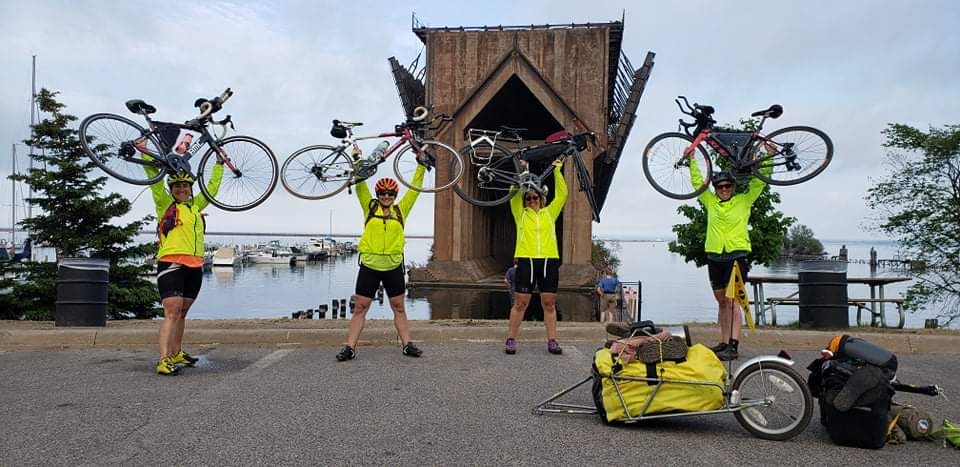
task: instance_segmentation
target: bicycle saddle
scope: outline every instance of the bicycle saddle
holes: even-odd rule
[[[156,108],[153,106],[146,103],[142,100],[138,99],[128,100],[125,104],[129,111],[133,113],[139,114],[143,113],[148,114],[152,114],[156,112]]]
[[[783,109],[781,105],[775,104],[767,109],[755,112],[750,115],[753,117],[765,117],[775,119],[782,115]]]

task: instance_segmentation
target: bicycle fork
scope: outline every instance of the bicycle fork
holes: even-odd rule
[[[224,164],[227,169],[233,173],[235,178],[242,178],[242,171],[238,167],[234,165],[232,161],[226,153],[221,147],[217,146],[216,149],[218,162]]]

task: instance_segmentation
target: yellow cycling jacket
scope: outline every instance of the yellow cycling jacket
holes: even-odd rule
[[[705,244],[705,253],[720,254],[738,251],[752,251],[748,230],[748,225],[752,204],[758,199],[766,183],[754,176],[749,183],[748,192],[734,194],[729,200],[723,201],[713,192],[709,188],[697,197],[706,208],[707,216],[707,230]],[[692,185],[697,189],[703,185],[703,177],[695,160],[691,159],[690,170]],[[773,167],[767,167],[763,169],[768,175]]]
[[[371,202],[378,203],[371,194],[365,181],[357,184],[355,190],[363,215],[365,225],[358,247],[361,264],[371,269],[379,271],[388,271],[394,269],[402,264],[405,243],[404,224],[414,204],[420,193],[415,190],[408,190],[400,201],[394,205],[401,211],[399,220],[393,208],[385,211],[381,205],[375,206],[380,216],[369,218]],[[419,164],[411,182],[415,186],[422,186],[426,168]]]
[[[175,204],[177,209],[174,228],[164,235],[158,227],[159,247],[157,258],[173,255],[186,255],[202,257],[204,253],[204,236],[205,226],[201,213],[209,203],[206,197],[201,193],[196,194],[192,199],[182,203],[177,203],[165,185],[165,178],[151,185],[152,196],[156,208],[158,223],[162,222],[165,213],[170,206]],[[224,171],[223,165],[215,164],[212,171],[212,175],[207,184],[207,190],[212,196],[218,192]],[[147,174],[152,177],[158,173],[157,168],[144,166]]]
[[[567,188],[564,177],[559,166],[555,166],[553,173],[555,184],[555,197],[549,204],[538,211],[525,207],[523,201],[524,193],[518,189],[510,201],[511,211],[515,220],[517,233],[514,257],[519,258],[560,258],[557,244],[555,223],[565,204],[567,197]]]

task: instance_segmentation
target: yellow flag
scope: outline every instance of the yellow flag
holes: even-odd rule
[[[755,333],[755,325],[749,309],[749,300],[743,277],[740,270],[738,261],[734,261],[734,265],[729,282],[727,286],[725,294],[727,298],[735,299],[742,309],[745,320],[751,333]]]

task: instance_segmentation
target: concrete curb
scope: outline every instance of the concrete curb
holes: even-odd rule
[[[333,347],[341,345],[346,337],[348,321],[250,320],[188,320],[184,343],[192,347],[236,346],[251,347]],[[0,321],[0,351],[36,351],[99,348],[125,348],[156,349],[160,321],[131,321],[111,322],[105,327],[57,328],[51,323]],[[753,335],[745,335],[742,340],[744,347],[781,348],[788,350],[815,350],[824,347],[831,337],[839,333],[859,335],[896,353],[960,353],[960,332],[951,330],[928,331],[924,330],[883,331],[854,328],[842,331],[819,331],[776,328],[763,328]],[[507,323],[503,321],[446,320],[409,322],[413,341],[430,345],[471,342],[501,344],[507,333]],[[558,323],[560,342],[594,343],[598,345],[611,338],[600,323]],[[397,345],[396,333],[390,320],[370,320],[362,335],[361,345]],[[524,345],[542,344],[546,340],[543,324],[536,322],[523,322],[520,341]],[[690,327],[694,342],[712,343],[719,340],[718,328],[710,324],[695,324]]]

